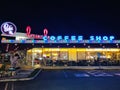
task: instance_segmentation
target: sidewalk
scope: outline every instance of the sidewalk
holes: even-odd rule
[[[31,69],[33,70],[21,70],[17,73],[18,74],[10,78],[26,78],[35,70]]]
[[[8,77],[4,77],[0,78],[0,82],[4,82],[13,81],[20,81],[31,80],[35,78],[41,71],[43,69],[40,69],[38,73],[32,77],[28,78],[29,74],[30,76],[31,74],[34,70],[35,69],[26,69],[28,70],[24,69],[26,70],[21,70],[14,76]]]

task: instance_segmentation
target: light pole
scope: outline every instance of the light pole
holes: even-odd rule
[[[34,65],[34,52],[33,47],[31,51],[32,53],[32,68]],[[34,43],[31,45],[34,46]]]

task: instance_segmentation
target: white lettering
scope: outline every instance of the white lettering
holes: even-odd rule
[[[96,36],[96,40],[101,40],[101,36]]]
[[[71,40],[76,40],[76,36],[71,36]]]
[[[83,40],[83,36],[78,36],[78,40]]]
[[[107,36],[103,36],[103,40],[108,40],[108,37]]]
[[[55,40],[55,36],[50,36],[50,40]]]
[[[69,40],[69,36],[64,36],[64,40]]]
[[[13,33],[13,29],[12,25],[10,25],[6,23],[3,25],[3,27],[5,32],[7,32],[12,35]]]
[[[57,40],[62,40],[62,36],[57,36]]]
[[[114,36],[110,36],[110,40],[113,40],[115,37]]]
[[[95,36],[90,36],[90,40],[95,40],[94,37]]]

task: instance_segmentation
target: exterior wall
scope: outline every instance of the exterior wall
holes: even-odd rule
[[[105,60],[120,60],[120,49],[118,48],[108,48],[104,49],[100,48],[34,48],[32,49],[27,51],[27,57],[26,55],[28,62],[31,62],[32,63],[34,59],[44,59],[48,60],[46,59],[51,60],[67,60],[71,61],[86,60],[97,60],[99,54],[100,59]]]

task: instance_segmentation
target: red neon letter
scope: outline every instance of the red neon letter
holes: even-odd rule
[[[47,36],[48,32],[48,31],[45,27],[44,32],[44,36]]]
[[[31,32],[31,27],[29,26],[27,26],[26,31],[27,36],[29,36]]]

